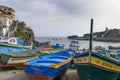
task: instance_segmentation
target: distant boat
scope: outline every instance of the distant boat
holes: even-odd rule
[[[74,63],[76,66],[77,72],[80,79],[81,80],[117,80],[117,78],[120,72],[120,61],[117,59],[107,55],[108,52],[103,50],[99,50],[99,52],[93,50],[92,47],[92,35],[93,31],[92,33],[93,28],[92,30],[93,26],[93,19],[91,19],[91,26],[90,39],[89,50],[86,50],[82,52],[76,53],[76,55],[74,57]]]
[[[60,38],[52,38],[52,40],[63,40]]]
[[[111,50],[119,50],[120,52],[120,46],[108,46],[108,49]]]
[[[59,77],[64,74],[71,64],[72,57],[71,56],[67,51],[62,51],[58,52],[54,54],[52,54],[45,56],[29,61],[25,63],[26,67],[24,69],[25,72],[31,79],[36,80],[53,80],[55,78]]]
[[[79,49],[80,45],[78,40],[73,40],[75,39],[71,40],[69,47],[69,49],[74,50],[75,50],[75,51]]]

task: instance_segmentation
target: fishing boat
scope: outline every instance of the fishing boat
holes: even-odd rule
[[[24,70],[27,75],[33,80],[52,80],[58,77],[59,77],[65,73],[69,67],[71,63],[72,57],[68,52],[69,51],[64,51],[66,50],[62,51],[52,54],[46,55],[48,56],[43,56],[39,58],[29,61],[28,61],[24,63],[25,65]]]
[[[40,49],[41,55],[44,56],[49,54],[53,54],[61,51],[64,50],[64,45],[61,45],[57,43],[57,44],[50,46]]]
[[[49,45],[51,44],[42,43],[42,45],[37,48],[33,49],[29,49],[25,50],[22,48],[17,48],[5,47],[1,47],[0,50],[0,67],[23,67],[23,63],[30,60],[37,58],[41,56],[46,56],[44,55],[52,54],[58,52],[59,52],[63,49],[60,49],[64,47],[62,47],[59,45],[60,46],[55,45],[53,45],[58,47],[55,47],[55,49],[51,46]]]
[[[23,67],[23,63],[30,60],[37,58],[40,56],[42,56],[40,50],[41,49],[49,46],[49,44],[43,43],[41,44],[44,44],[38,47],[33,49],[27,48],[26,49],[22,47],[20,48],[16,47],[18,48],[14,47],[10,47],[12,46],[6,47],[0,47],[0,67]]]
[[[42,48],[40,51],[42,56],[48,55],[49,54],[53,54],[61,51],[63,49],[57,48],[55,49],[51,47],[45,47],[47,48]]]
[[[69,49],[77,51],[79,49],[80,45],[78,40],[72,39],[69,46]]]
[[[11,37],[7,38],[4,38],[0,40],[0,47],[7,47],[18,48],[31,49],[33,48],[33,45],[32,44],[27,46],[26,46],[20,38],[16,37]]]
[[[64,47],[64,44],[61,44],[61,45],[57,43],[57,44],[51,46],[55,49],[64,49],[65,45]]]
[[[38,49],[31,49],[24,51],[23,50],[19,51],[19,50],[7,52],[0,52],[0,68],[5,67],[23,67],[23,63],[26,61],[34,59],[39,57],[39,54],[36,52],[39,51],[39,47]],[[11,50],[13,49],[11,48],[10,48]]]
[[[76,53],[75,57],[74,55],[74,63],[76,66],[77,72],[79,76],[80,80],[117,80],[118,75],[120,72],[120,61],[117,59],[110,56],[106,55],[108,53],[101,50],[100,53],[98,51],[94,51],[92,48],[92,37],[93,31],[92,33],[93,29],[93,19],[91,19],[91,23],[90,38],[90,42],[89,49],[79,53]]]
[[[72,38],[70,42],[69,49],[70,51],[72,56],[76,55],[74,54],[80,51],[79,50],[80,45],[78,40],[73,39]],[[76,68],[73,60],[72,61],[70,68],[75,69]]]

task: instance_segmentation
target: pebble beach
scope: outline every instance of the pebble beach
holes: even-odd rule
[[[7,68],[0,68],[0,80],[31,80],[31,79],[27,77],[27,76],[23,70],[23,69]],[[66,73],[65,72],[65,76],[64,74],[60,80],[79,80],[79,78],[75,69],[68,69]]]

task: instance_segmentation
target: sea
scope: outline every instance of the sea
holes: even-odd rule
[[[54,45],[55,44],[64,44],[66,48],[69,48],[70,42],[69,38],[68,40],[67,37],[35,37],[35,40],[41,42],[51,41],[49,42]],[[101,46],[107,49],[108,49],[108,46],[120,46],[120,42],[105,42],[97,41],[93,41],[93,48],[99,46]],[[89,41],[87,40],[79,40],[80,47],[81,49],[85,48],[88,49],[89,47]]]

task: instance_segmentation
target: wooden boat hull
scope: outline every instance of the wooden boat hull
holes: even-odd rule
[[[8,61],[6,61],[8,62],[4,64],[0,64],[0,66],[1,68],[6,67],[23,67],[25,65],[23,63],[30,60],[38,58],[38,56],[26,56],[22,57],[10,57]]]
[[[27,76],[34,80],[41,80],[39,79],[44,80],[52,80],[52,77],[48,76],[43,76],[31,74],[27,74]]]
[[[21,48],[28,49],[32,49],[32,46],[21,46],[12,44],[0,43],[0,47],[6,47],[17,48]]]
[[[83,65],[76,65],[77,69],[77,72],[79,76],[80,80],[117,80],[118,73],[112,72],[98,68],[94,67],[95,66]]]
[[[75,56],[74,62],[76,66],[78,74],[81,80],[89,80],[87,79],[92,80],[116,80],[118,75],[120,72],[120,64],[116,59],[103,55],[95,53],[91,53],[91,55],[89,55],[89,52],[85,52],[87,53],[82,53]]]
[[[13,64],[0,64],[0,68],[4,68],[13,67],[17,67],[15,68],[20,67],[24,67],[24,64],[22,63],[15,63]]]
[[[36,48],[38,49],[33,49],[25,51],[19,52],[18,53],[16,52],[13,53],[13,51],[10,55],[10,53],[6,53],[5,55],[5,53],[1,53],[0,56],[0,64],[1,62],[0,67],[14,67],[19,66],[17,67],[22,66],[23,66],[23,63],[30,60],[38,58],[40,56],[44,56],[50,54],[57,53],[55,52],[60,52],[60,49],[57,49],[45,50],[40,53],[41,52],[37,53],[34,52],[37,52],[41,49],[45,49],[43,48]],[[20,55],[22,56],[19,56]]]
[[[43,56],[37,59],[30,61],[29,61],[26,63],[24,63],[28,65],[24,68],[24,70],[29,77],[34,80],[41,80],[39,79],[44,80],[52,80],[57,77],[59,77],[63,74],[64,74],[71,64],[72,58],[73,57],[69,54],[69,56],[65,56],[69,53],[60,52],[52,54],[45,56]]]
[[[52,80],[58,77],[61,77],[66,73],[67,69],[65,71],[61,72],[58,76],[54,77],[48,76],[39,75],[33,74],[27,74],[27,76],[34,80],[41,80],[39,79],[44,80]]]
[[[50,49],[52,50],[47,50],[41,51],[41,55],[44,56],[49,54],[53,54],[61,51],[61,49]]]

